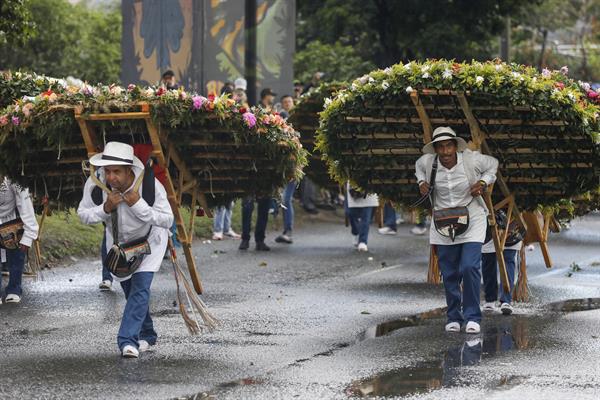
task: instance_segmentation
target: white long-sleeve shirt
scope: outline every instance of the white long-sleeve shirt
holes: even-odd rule
[[[152,207],[141,197],[143,184],[139,189],[140,199],[130,208],[124,201],[117,206],[118,220],[118,238],[117,242],[122,244],[145,236],[152,227],[150,234],[147,240],[151,250],[151,254],[145,256],[140,266],[135,272],[155,272],[159,270],[167,246],[169,230],[172,225],[174,217],[171,207],[168,201],[166,192],[162,184],[155,178],[155,200]],[[105,230],[107,238],[106,247],[108,252],[113,244],[111,215],[104,212],[104,204],[108,195],[103,191],[103,203],[97,206],[92,199],[91,194],[95,184],[89,177],[85,184],[83,197],[77,211],[82,223],[89,224],[104,222],[106,226]],[[137,168],[133,168],[136,178],[144,171]],[[101,167],[99,180],[104,181],[104,171]],[[127,280],[131,276],[123,278],[114,278],[118,281]],[[128,190],[132,190],[133,184]]]
[[[455,238],[454,242],[449,238],[438,233],[433,223],[430,232],[430,243],[436,245],[448,245],[475,242],[483,243],[485,239],[487,208],[480,198],[473,198],[470,193],[470,187],[478,181],[483,179],[488,185],[495,182],[498,162],[495,158],[476,152],[467,150],[457,153],[457,164],[450,169],[445,168],[439,161],[434,186],[434,209],[441,209],[468,206],[469,212],[469,227],[466,232]],[[425,154],[416,161],[416,174],[418,182],[424,181],[429,182],[431,169],[435,154]],[[465,161],[465,157],[470,158]]]
[[[33,204],[28,189],[24,188],[12,183],[6,176],[0,185],[0,224],[8,222],[17,218],[17,209],[20,218],[23,222],[24,228],[24,233],[22,238],[20,244],[31,247],[33,240],[37,239],[39,228],[35,215]]]

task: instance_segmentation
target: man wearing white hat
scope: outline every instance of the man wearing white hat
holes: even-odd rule
[[[416,175],[421,195],[430,197],[433,210],[433,219],[430,231],[430,243],[436,247],[448,304],[446,332],[460,332],[462,323],[466,322],[465,331],[469,333],[479,333],[481,319],[480,298],[481,273],[480,269],[482,246],[486,233],[486,218],[488,210],[481,196],[489,184],[495,183],[498,162],[495,158],[467,149],[467,143],[449,127],[439,127],[433,131],[432,141],[423,147],[423,155],[416,161]]]
[[[133,146],[118,142],[107,142],[103,153],[97,154],[90,158],[90,165],[99,168],[99,178],[92,173],[85,184],[83,197],[78,208],[78,215],[84,224],[105,223],[106,243],[111,272],[115,280],[120,282],[127,300],[117,340],[122,357],[137,358],[140,351],[144,351],[156,343],[157,337],[149,311],[150,288],[154,273],[159,270],[168,242],[168,231],[172,224],[174,217],[164,188],[158,180],[154,178],[154,192],[153,199],[148,201],[140,195],[142,191],[141,183],[144,176],[144,165],[134,154]],[[101,204],[97,204],[93,197],[97,186],[103,188]]]

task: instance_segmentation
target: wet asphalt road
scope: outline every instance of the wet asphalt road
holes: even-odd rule
[[[364,395],[403,396],[432,399],[459,399],[482,395],[491,399],[600,399],[600,310],[573,312],[550,311],[549,303],[570,299],[600,297],[600,217],[593,216],[574,223],[570,230],[553,236],[551,249],[556,268],[547,271],[537,250],[528,254],[532,302],[517,306],[514,316],[486,315],[480,336],[443,333],[443,316],[375,326],[444,306],[442,288],[426,284],[427,237],[412,237],[404,225],[397,236],[382,237],[372,228],[368,254],[357,254],[352,246],[350,233],[340,220],[306,222],[296,233],[293,246],[273,244],[271,253],[239,252],[236,241],[194,244],[206,292],[203,298],[223,324],[217,332],[190,337],[174,305],[175,286],[170,265],[166,263],[155,278],[151,306],[160,341],[156,347],[136,360],[121,360],[116,345],[116,334],[124,301],[121,291],[99,292],[100,264],[95,259],[44,272],[43,280],[27,280],[22,304],[0,306],[0,398],[81,399],[133,399],[210,398],[242,399],[313,398],[340,399]],[[581,269],[568,275],[574,261]],[[269,232],[270,242],[277,232]],[[375,336],[402,325],[382,336]]]

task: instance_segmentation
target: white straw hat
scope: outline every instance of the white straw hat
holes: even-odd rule
[[[106,143],[103,153],[96,154],[89,159],[91,165],[98,167],[120,165],[135,167],[142,169],[144,169],[144,165],[138,157],[134,156],[134,151],[132,146],[124,143],[114,141]]]
[[[239,77],[234,81],[234,85],[235,89],[241,89],[245,91],[247,90],[247,82],[245,78]]]
[[[467,144],[465,140],[457,136],[455,131],[449,127],[437,127],[433,132],[432,141],[428,143],[422,148],[422,152],[425,153],[435,154],[434,143],[447,140],[455,140],[457,144],[457,151],[459,152],[463,151],[467,148]]]

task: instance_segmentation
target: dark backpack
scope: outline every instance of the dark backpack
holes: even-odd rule
[[[146,165],[144,169],[144,176],[142,184],[142,197],[151,208],[155,201],[155,177],[153,169],[149,161]],[[102,190],[99,186],[95,186],[92,190],[91,196],[93,201],[96,205],[103,205],[103,197]]]

